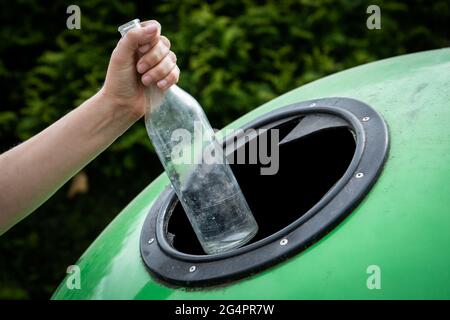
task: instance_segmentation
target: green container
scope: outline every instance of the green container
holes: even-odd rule
[[[450,162],[450,49],[441,49],[383,60],[344,71],[303,86],[279,97],[256,109],[230,124],[227,128],[238,128],[274,110],[297,102],[330,97],[343,97],[355,99],[371,106],[384,118],[389,128],[389,153],[380,176],[363,200],[343,221],[312,245],[287,259],[255,274],[220,286],[191,290],[166,284],[150,274],[141,258],[140,237],[143,224],[150,210],[169,182],[165,174],[157,178],[130,203],[99,236],[79,260],[81,288],[69,289],[66,278],[54,294],[53,299],[450,299]],[[378,276],[380,288],[370,287],[374,276]]]

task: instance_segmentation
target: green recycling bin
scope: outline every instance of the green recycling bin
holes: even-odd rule
[[[218,133],[237,179],[259,225],[258,234],[250,243],[238,249],[214,255],[204,255],[165,173],[158,177],[129,204],[100,235],[77,262],[80,272],[80,288],[70,286],[71,274],[67,276],[53,295],[53,299],[450,299],[450,110],[450,49],[446,48],[387,59],[350,69],[308,84],[285,94],[257,108],[229,125],[226,129],[240,129],[228,135],[225,129]],[[232,162],[241,154],[247,155],[254,141],[266,141],[269,146],[266,153],[277,156],[241,164]]]

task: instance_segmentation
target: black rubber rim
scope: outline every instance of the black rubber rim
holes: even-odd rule
[[[140,242],[141,256],[149,271],[160,280],[176,286],[201,287],[224,283],[244,277],[276,264],[302,251],[344,219],[368,192],[380,173],[388,152],[388,132],[387,127],[381,116],[374,109],[362,102],[347,98],[327,98],[297,103],[277,109],[241,127],[244,131],[250,128],[261,128],[281,120],[311,114],[329,114],[337,116],[345,120],[356,136],[356,149],[351,163],[343,176],[312,208],[298,219],[278,232],[258,241],[226,253],[210,255],[191,255],[177,251],[169,243],[165,235],[166,226],[172,210],[178,200],[172,188],[166,188],[154,203],[143,225]],[[233,138],[233,136],[226,139],[225,143]]]

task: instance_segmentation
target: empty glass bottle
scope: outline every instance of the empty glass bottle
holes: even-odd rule
[[[193,97],[174,84],[170,89],[163,93],[157,86],[150,86],[146,92],[148,105],[145,117],[146,129],[176,193],[204,250],[208,254],[224,252],[241,246],[246,243],[257,233],[258,227],[247,203],[230,167],[227,163],[222,148],[217,141],[214,133],[201,107]],[[136,19],[118,28],[122,36],[133,27],[140,27],[139,20]]]

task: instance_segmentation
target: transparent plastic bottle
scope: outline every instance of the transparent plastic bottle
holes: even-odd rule
[[[148,106],[145,117],[146,129],[176,193],[204,250],[208,255],[227,251],[241,246],[251,240],[258,230],[258,226],[230,167],[210,125],[201,107],[193,97],[174,84],[170,89],[163,93],[157,86],[150,86],[146,92]],[[122,36],[133,27],[140,27],[139,20],[136,19],[118,28]]]

